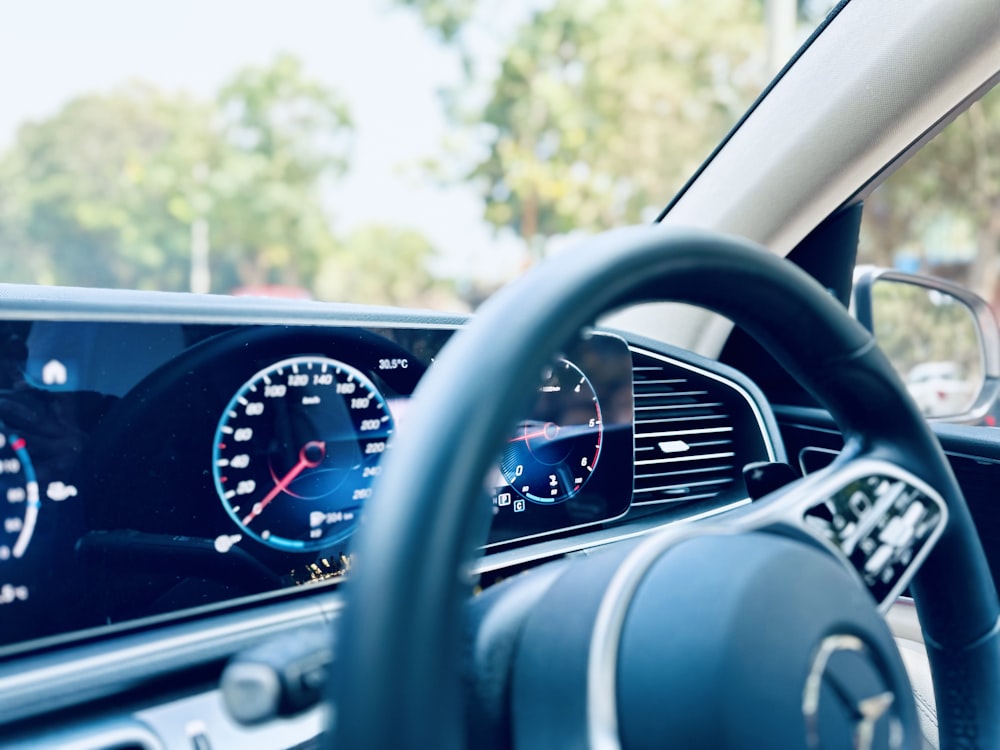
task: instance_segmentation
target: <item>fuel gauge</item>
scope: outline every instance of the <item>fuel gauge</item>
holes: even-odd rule
[[[0,515],[2,522],[0,529],[0,562],[23,557],[27,549],[34,531],[40,507],[39,489],[34,470],[23,438],[13,433],[2,431],[0,435]]]

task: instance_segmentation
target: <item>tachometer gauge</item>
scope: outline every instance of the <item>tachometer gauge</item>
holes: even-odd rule
[[[364,374],[343,362],[319,356],[301,356],[280,361],[253,375],[232,398],[218,424],[213,451],[213,473],[215,486],[226,510],[243,532],[269,546],[288,551],[317,550],[344,540],[356,527],[362,505],[371,494],[371,486],[380,469],[379,462],[393,428],[393,420],[383,396]]]
[[[545,504],[561,503],[579,492],[587,483],[600,455],[603,433],[600,405],[594,387],[580,369],[566,359],[560,359],[546,371],[529,419],[522,421],[509,440],[500,461],[500,469],[504,478],[514,490],[528,500]]]
[[[39,488],[24,439],[13,433],[0,432],[0,505],[3,509],[3,524],[0,530],[0,562],[21,557],[25,554],[34,531],[40,507]]]

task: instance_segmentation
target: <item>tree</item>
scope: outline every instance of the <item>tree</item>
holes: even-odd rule
[[[400,5],[414,9],[426,26],[440,36],[443,41],[454,42],[458,37],[462,29],[470,20],[473,16],[476,8],[476,0],[396,0]]]
[[[451,284],[432,275],[429,266],[435,255],[435,249],[423,235],[415,230],[379,225],[366,225],[357,229],[343,242],[341,252],[329,255],[321,264],[315,283],[316,294],[319,298],[347,302],[424,307],[455,306],[455,295]]]
[[[540,240],[573,228],[598,229],[641,220],[663,204],[702,161],[758,90],[763,77],[762,34],[759,8],[738,0],[716,0],[704,3],[668,3],[657,0],[619,0],[613,3],[559,0],[550,8],[539,12],[522,28],[504,58],[483,118],[489,128],[488,155],[472,173],[483,182],[487,218],[497,226],[511,226],[531,246],[540,247]]]
[[[32,258],[28,271],[9,268],[8,279],[136,288],[186,289],[189,281],[193,224],[203,222],[210,234],[215,290],[228,291],[237,286],[277,283],[304,285],[315,275],[321,258],[337,248],[320,195],[326,181],[342,175],[346,168],[351,124],[346,108],[333,92],[307,77],[296,59],[283,55],[267,67],[241,70],[221,91],[216,101],[202,102],[182,94],[167,94],[145,84],[131,84],[110,93],[79,97],[44,122],[24,124],[13,147],[0,158],[0,239],[8,249],[6,258]]]
[[[506,43],[484,102],[474,67],[462,91],[452,92],[454,121],[483,149],[471,168],[452,176],[461,183],[471,179],[480,186],[487,220],[496,227],[512,229],[536,257],[543,253],[548,238],[573,230],[597,230],[650,218],[697,167],[750,102],[765,80],[763,2],[717,0],[695,3],[660,0],[558,0],[530,5],[534,10]],[[487,0],[397,0],[416,9],[437,34],[466,54],[471,26],[487,27]]]
[[[0,163],[5,190],[1,217],[5,242],[11,243],[14,254],[32,254],[35,276],[55,283],[146,288],[183,288],[186,278],[187,227],[177,215],[177,203],[193,189],[196,165],[215,160],[220,145],[212,136],[211,108],[184,96],[164,94],[148,86],[133,84],[108,95],[85,96],[73,101],[47,121],[23,125],[14,147]]]
[[[346,106],[334,92],[307,76],[299,60],[285,54],[264,68],[246,67],[224,86],[217,98],[223,121],[222,136],[229,149],[229,162],[213,181],[214,202],[210,221],[213,247],[235,275],[229,284],[257,285],[275,283],[303,286],[316,274],[321,257],[336,250],[321,194],[324,185],[346,172],[352,123]]]

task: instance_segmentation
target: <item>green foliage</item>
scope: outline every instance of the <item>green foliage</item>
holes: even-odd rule
[[[222,139],[227,148],[228,162],[209,178],[213,199],[210,222],[213,250],[235,274],[233,281],[245,285],[280,284],[305,286],[316,273],[321,258],[334,250],[335,244],[320,196],[324,181],[340,176],[346,171],[351,125],[347,108],[333,92],[306,76],[299,61],[284,54],[266,68],[246,68],[221,90],[217,102],[222,114]]]
[[[213,160],[220,145],[213,138],[210,108],[186,97],[165,95],[149,87],[133,85],[106,96],[88,96],[73,101],[48,121],[23,125],[14,148],[0,162],[4,186],[3,230],[16,253],[31,254],[36,276],[54,283],[181,288],[187,270],[182,260],[188,244],[187,229],[177,214],[178,202],[192,192],[196,165]]]
[[[344,251],[327,257],[321,264],[315,285],[316,293],[319,298],[360,303],[432,307],[440,307],[442,302],[449,304],[454,297],[452,285],[431,275],[427,269],[435,254],[434,248],[424,236],[415,230],[377,225],[368,225],[355,230],[344,242]]]
[[[192,223],[203,220],[209,228],[215,289],[223,292],[242,285],[276,284],[304,285],[313,277],[323,256],[335,251],[335,242],[319,195],[325,180],[338,177],[346,170],[350,121],[346,108],[333,93],[306,76],[297,60],[284,55],[265,68],[249,68],[238,73],[213,102],[203,102],[136,83],[107,94],[78,97],[46,121],[24,124],[13,147],[0,158],[0,239],[17,262],[5,261],[6,280],[180,290],[188,287]]]
[[[476,4],[476,0],[396,0],[400,5],[412,8],[417,12],[425,25],[434,31],[445,41],[451,41],[455,40],[462,28],[472,17]]]
[[[511,228],[535,251],[540,253],[547,237],[578,229],[595,230],[642,220],[660,208],[704,158],[742,112],[764,80],[762,5],[741,0],[707,0],[697,3],[662,0],[556,0],[533,13],[507,46],[484,108],[462,122],[484,142],[486,155],[461,180],[475,180],[485,200],[485,216],[494,226]]]
[[[479,0],[394,0],[398,5],[415,10],[424,24],[444,41],[454,42],[460,37],[461,33],[475,18],[478,10],[482,15],[485,6],[489,6],[489,1]],[[836,4],[836,0],[796,0],[795,9],[798,19],[814,27],[830,10]],[[747,5],[754,5],[754,12],[763,13],[768,0],[747,0]],[[536,6],[544,5],[544,2],[535,2]]]
[[[612,3],[563,0],[538,14],[521,31],[504,60],[483,120],[494,128],[487,157],[474,172],[485,181],[488,218],[498,226],[512,226],[527,240],[580,228],[598,229],[639,220],[664,202],[705,157],[737,117],[760,82],[761,71],[752,54],[762,46],[762,25],[754,7],[738,0],[714,0],[702,3],[668,3],[657,0],[622,0]]]

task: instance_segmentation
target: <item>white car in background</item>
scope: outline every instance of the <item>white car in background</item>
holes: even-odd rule
[[[906,376],[907,389],[923,414],[929,417],[942,417],[961,413],[969,407],[976,395],[974,385],[963,376],[962,368],[955,362],[947,361],[924,362],[914,366]]]

